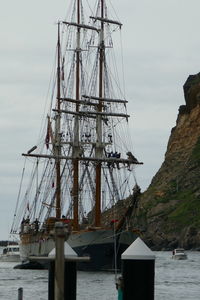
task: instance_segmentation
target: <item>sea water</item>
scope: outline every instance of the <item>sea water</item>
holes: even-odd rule
[[[180,261],[171,259],[171,252],[155,252],[156,257],[155,272],[155,300],[200,300],[200,252],[195,252],[187,251],[188,259]],[[48,270],[26,270],[12,269],[16,263],[0,262],[0,300],[13,300],[18,298],[18,288],[23,287],[23,300],[48,300]],[[77,300],[117,300],[117,292],[115,286],[115,277],[113,273],[95,272],[78,272],[77,279]]]

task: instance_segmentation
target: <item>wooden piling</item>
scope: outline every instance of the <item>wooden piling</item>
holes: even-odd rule
[[[155,256],[152,251],[148,248],[139,237],[122,255],[122,266],[123,288],[123,300],[133,300],[131,299],[140,300],[154,300],[154,289],[155,267]]]
[[[77,263],[75,262],[70,261],[66,261],[65,264],[65,273],[64,282],[65,286],[64,291],[64,300],[76,300],[76,296],[77,280]]]
[[[56,223],[55,230],[55,243],[56,247],[49,253],[48,258],[50,262],[49,265],[49,274],[48,289],[49,291],[48,296],[48,300],[76,300],[77,265],[76,259],[84,259],[82,258],[78,258],[75,252],[64,240],[66,233],[63,226],[63,223]],[[60,247],[62,247],[62,252],[60,248]],[[57,257],[61,255],[63,257]],[[56,267],[56,262],[57,264],[57,270]],[[55,262],[54,260],[55,257]]]
[[[48,300],[54,300],[55,298],[55,291],[54,287],[55,279],[55,260],[54,262],[53,260],[49,262],[49,266],[48,281]]]
[[[49,263],[49,269],[48,292],[48,300],[76,300],[77,271],[77,263],[82,262],[89,262],[91,257],[78,257],[77,253],[73,250],[67,242],[64,242],[65,239],[69,234],[65,227],[58,222],[55,230],[52,234],[55,238],[56,247],[49,253],[48,257],[43,257],[30,256],[29,258],[33,261],[45,261]],[[61,255],[61,258],[56,256]],[[57,250],[59,254],[56,254]],[[60,277],[62,273],[62,279]],[[56,267],[56,262],[57,264],[57,270]],[[58,289],[61,287],[60,291]],[[61,273],[58,272],[61,270]]]
[[[55,223],[55,246],[56,250],[55,263],[55,299],[58,300],[64,300],[64,246],[65,236],[64,227],[62,222],[59,222]]]
[[[23,289],[21,286],[18,290],[18,300],[23,300]]]
[[[68,300],[68,299],[72,300],[76,300],[76,296],[77,276],[77,266],[76,268],[77,263],[74,261],[65,261],[64,268],[64,296],[63,300]],[[53,261],[51,261],[49,265],[49,270],[48,289],[48,300],[57,300],[57,298],[55,298],[55,286],[54,282],[55,272],[55,262]]]

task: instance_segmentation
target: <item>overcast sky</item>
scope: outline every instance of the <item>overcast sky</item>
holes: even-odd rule
[[[183,91],[182,87],[189,74],[197,74],[200,70],[200,20],[199,16],[200,0],[139,0],[111,0],[113,5],[123,25],[123,35],[124,64],[126,83],[126,95],[130,102],[128,108],[132,116],[131,125],[134,148],[134,153],[139,160],[144,162],[144,166],[139,166],[136,171],[138,183],[145,191],[163,161],[170,132],[176,121],[179,106],[184,104]],[[40,119],[42,115],[54,58],[56,38],[56,22],[65,18],[69,0],[4,1],[0,0],[1,5],[0,16],[0,89],[0,135],[1,139],[0,156],[0,239],[7,239],[12,221],[17,197],[23,164],[21,153],[26,151],[36,143],[40,126]],[[93,4],[94,0],[87,0]]]

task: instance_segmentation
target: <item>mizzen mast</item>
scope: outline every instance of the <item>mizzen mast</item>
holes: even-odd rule
[[[102,20],[101,22],[100,38],[99,43],[99,98],[103,98],[104,94],[104,84],[103,86],[104,78],[104,57],[105,53],[104,36],[104,23]],[[96,187],[95,218],[95,226],[100,228],[101,224],[101,171],[101,162],[98,162],[96,166]],[[98,114],[97,117],[96,127],[97,137],[95,153],[96,158],[102,158],[103,153],[102,136],[102,118],[101,114]],[[97,110],[100,113],[102,112],[103,105],[104,101],[99,101],[98,105]],[[101,17],[103,20],[104,16],[104,0],[101,0]]]

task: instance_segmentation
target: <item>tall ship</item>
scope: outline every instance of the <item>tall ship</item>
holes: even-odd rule
[[[55,65],[55,73],[52,77],[52,91],[50,97],[50,106],[45,115],[39,140],[36,145],[23,154],[25,160],[11,233],[19,234],[20,240],[20,255],[23,262],[29,261],[32,256],[38,257],[45,256],[55,247],[51,232],[56,222],[62,222],[68,226],[70,234],[67,242],[79,256],[90,256],[90,262],[81,262],[78,269],[87,270],[108,270],[120,268],[120,260],[121,254],[135,239],[138,235],[137,230],[130,229],[129,223],[134,214],[140,194],[140,190],[135,177],[135,166],[142,164],[135,158],[128,127],[129,117],[124,89],[120,83],[123,79],[123,72],[118,72],[118,63],[120,59],[120,46],[115,50],[114,45],[118,35],[120,40],[122,24],[115,15],[112,5],[108,6],[106,0],[97,0],[94,8],[87,7],[88,1],[78,0],[71,1],[67,19],[57,23],[57,41]],[[117,207],[121,203],[126,204],[121,215],[117,214]],[[32,166],[32,170],[28,167],[29,162]]]

